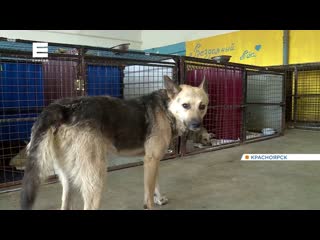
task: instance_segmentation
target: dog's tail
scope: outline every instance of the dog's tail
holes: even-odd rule
[[[32,209],[41,181],[49,175],[53,168],[53,159],[54,155],[53,146],[53,138],[55,133],[61,124],[67,121],[68,111],[67,107],[57,104],[52,104],[47,107],[40,115],[32,128],[31,139],[27,147],[27,158],[23,181],[22,180],[21,200],[20,198],[21,209],[26,210]]]

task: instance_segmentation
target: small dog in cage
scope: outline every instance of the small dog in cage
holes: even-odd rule
[[[162,205],[167,203],[168,199],[160,193],[158,181],[158,169],[160,161],[165,154],[173,138],[185,134],[189,131],[199,131],[202,125],[202,121],[207,111],[208,98],[205,78],[197,88],[187,85],[178,85],[167,76],[164,76],[165,88],[137,98],[125,100],[108,96],[93,96],[59,100],[46,107],[40,115],[32,128],[31,139],[27,147],[27,159],[21,194],[21,209],[32,209],[40,183],[45,179],[54,167],[57,171],[63,188],[61,209],[72,209],[72,200],[76,191],[80,191],[84,204],[84,209],[99,209],[106,173],[106,156],[110,153],[126,156],[144,156],[144,209],[152,209],[155,204]]]
[[[208,133],[207,129],[202,126],[199,131],[189,131],[187,134],[187,140],[191,140],[195,143],[200,144],[206,146],[211,145],[211,141],[210,141],[214,136],[214,134],[210,133]]]

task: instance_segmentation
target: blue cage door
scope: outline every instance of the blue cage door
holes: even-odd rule
[[[87,94],[90,96],[103,95],[107,95],[121,98],[123,94],[122,93],[122,68],[115,66],[107,66],[87,65]]]
[[[9,165],[10,161],[14,157],[23,149],[30,138],[31,130],[34,120],[38,115],[44,105],[44,94],[42,68],[41,64],[22,62],[9,62],[0,62],[0,145],[0,164],[5,167]],[[14,173],[4,168],[0,173],[0,182],[7,182],[15,180],[20,180],[22,176],[21,173]]]
[[[43,80],[42,73],[42,68],[41,64],[0,62],[0,117],[3,121],[0,125],[0,141],[8,141],[19,140],[24,141],[29,139],[31,131],[32,121],[21,121],[21,119],[36,117],[38,112],[41,110],[44,105]],[[17,121],[11,120],[16,119]]]

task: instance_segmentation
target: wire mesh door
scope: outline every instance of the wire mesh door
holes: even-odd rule
[[[308,129],[315,130],[320,130],[320,67],[317,68],[305,66],[304,68],[295,68],[293,80],[293,85],[292,89],[293,93],[293,122],[295,127],[298,128]]]
[[[245,105],[244,116],[244,129],[243,134],[245,134],[245,141],[256,140],[256,139],[270,137],[279,135],[283,133],[284,126],[285,112],[284,80],[284,74],[280,73],[264,71],[246,71],[245,86],[245,96],[244,101]]]
[[[82,95],[82,91],[77,90],[76,83],[79,76],[78,63],[77,59],[67,58],[51,58],[44,62],[39,63],[32,61],[32,58],[26,55],[17,57],[10,55],[7,58],[3,53],[0,60],[0,110],[1,108],[0,118],[0,187],[3,185],[7,186],[19,184],[22,178],[26,160],[26,147],[30,139],[32,125],[43,108],[57,99]],[[51,175],[55,175],[54,170]]]
[[[181,140],[181,154],[192,154],[207,151],[211,151],[223,148],[236,146],[248,142],[256,141],[273,137],[283,134],[285,123],[285,90],[284,71],[280,70],[272,70],[256,66],[230,63],[224,64],[219,64],[207,59],[201,59],[186,57],[182,57],[182,63],[180,67],[182,71],[181,81],[192,86],[198,86],[202,80],[204,75],[208,82],[208,91],[209,101],[208,110],[203,122],[203,129],[196,134],[189,134]]]
[[[194,86],[199,86],[204,77],[208,83],[208,91],[209,103],[206,115],[203,120],[203,126],[200,131],[194,133],[192,132],[188,133],[182,140],[181,147],[182,154],[190,154],[233,146],[240,144],[241,137],[242,115],[242,111],[241,107],[242,101],[243,75],[243,70],[241,67],[215,64],[210,60],[190,59],[186,59],[184,62],[184,83]]]

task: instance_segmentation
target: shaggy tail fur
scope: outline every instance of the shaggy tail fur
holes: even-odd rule
[[[59,126],[63,123],[67,121],[68,112],[68,108],[64,106],[57,104],[53,104],[49,106],[42,112],[37,120],[32,127],[31,140],[27,147],[27,159],[26,166],[22,183],[21,198],[21,209],[25,210],[29,210],[33,207],[42,178],[46,177],[44,168],[46,164],[42,163],[45,161],[49,161],[49,159],[40,159],[44,157],[39,152],[39,146],[45,139],[47,134],[54,134],[57,130]]]

